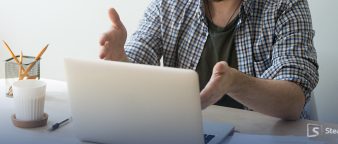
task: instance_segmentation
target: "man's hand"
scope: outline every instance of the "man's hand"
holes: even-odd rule
[[[214,104],[221,99],[223,95],[229,92],[232,88],[234,84],[235,80],[235,74],[232,68],[228,66],[227,62],[221,61],[223,62],[219,62],[214,66],[213,71],[213,73],[208,83],[205,87],[201,92],[200,95],[201,95],[201,99],[202,109],[204,109],[209,106],[213,104]]]
[[[278,80],[264,79],[252,77],[240,72],[239,71],[228,66],[226,62],[218,62],[213,69],[213,73],[208,83],[205,87],[200,94],[201,98],[202,109],[214,104],[221,99],[223,95],[227,94],[234,99],[239,102],[251,109],[258,112],[283,119],[288,120],[298,120],[303,109],[305,102],[305,97],[303,92],[300,86],[293,82],[282,80]]]
[[[127,32],[126,29],[120,20],[119,16],[115,9],[111,8],[109,11],[109,16],[112,23],[112,25],[111,30],[105,33],[102,37],[100,41],[100,45],[102,46],[100,54],[100,59],[119,61],[128,61],[128,59],[125,53],[124,49],[124,45],[126,41],[127,36]]]

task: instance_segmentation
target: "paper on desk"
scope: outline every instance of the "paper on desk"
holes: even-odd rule
[[[242,133],[236,133],[231,137],[229,139],[225,144],[268,144],[325,144],[324,142],[314,141],[304,136],[305,137],[297,136],[281,136],[263,135],[244,134]]]

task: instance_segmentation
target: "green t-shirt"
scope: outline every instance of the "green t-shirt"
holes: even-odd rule
[[[215,64],[220,61],[225,61],[232,67],[237,69],[238,65],[234,39],[235,35],[235,30],[238,19],[238,17],[224,28],[219,27],[214,24],[208,19],[209,34],[203,51],[198,64],[196,70],[199,76],[200,89],[202,90],[206,85],[210,79]],[[224,106],[243,109],[243,105],[234,100],[226,94],[221,100],[216,103],[216,105]]]

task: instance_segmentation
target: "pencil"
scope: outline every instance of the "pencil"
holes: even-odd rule
[[[23,57],[22,49],[20,49],[20,56],[19,61],[19,65],[22,65]],[[22,67],[19,68],[19,74],[18,72],[19,78],[19,80],[22,80],[23,79],[22,74]]]
[[[23,58],[22,48],[21,50],[20,48],[20,54],[19,63],[22,64]]]
[[[23,74],[23,77],[27,76],[29,72],[36,63],[41,57],[44,53],[48,47],[49,45],[48,43],[38,54],[35,58],[35,59],[27,68]]]
[[[36,57],[35,60],[39,60],[46,50],[48,48],[49,44],[48,44],[41,50],[40,51]]]
[[[22,73],[22,77],[23,77],[27,76],[29,72],[35,64],[37,61],[33,61],[27,68],[23,74]]]
[[[10,54],[17,64],[19,64],[19,62],[17,58],[14,54],[12,50],[10,48],[8,44],[3,40],[4,45],[7,50],[8,50]]]
[[[23,66],[20,64],[17,58],[14,54],[12,50],[10,48],[8,44],[3,40],[4,45],[6,49],[7,49],[14,60],[20,67],[21,68],[24,70]]]

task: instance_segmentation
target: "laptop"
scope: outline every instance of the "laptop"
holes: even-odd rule
[[[233,130],[233,126],[226,124],[205,123],[205,130],[209,128],[209,134],[204,135],[199,91],[198,76],[196,72],[191,70],[137,64],[99,60],[91,60],[67,58],[65,61],[65,65],[68,88],[70,98],[74,132],[81,141],[112,144],[190,144],[219,143]]]

